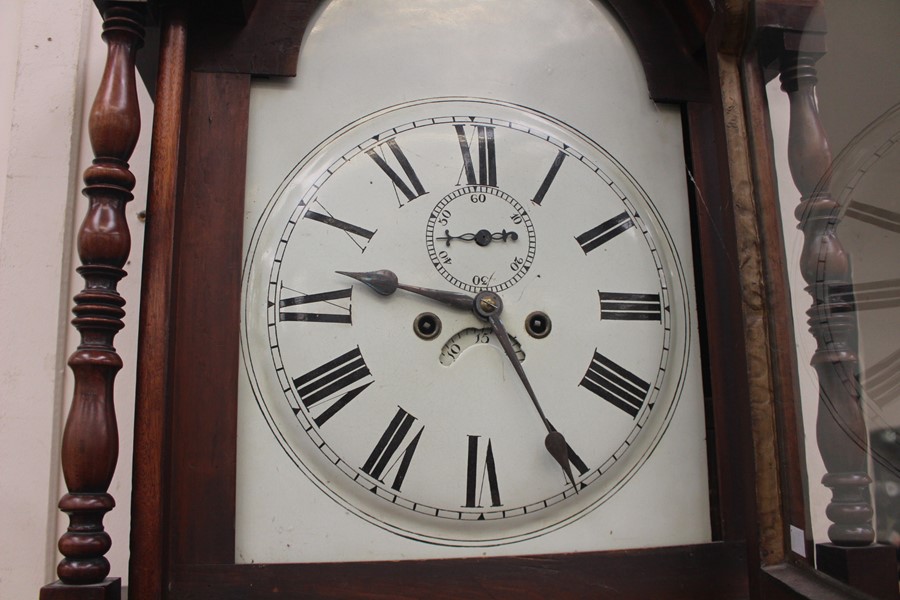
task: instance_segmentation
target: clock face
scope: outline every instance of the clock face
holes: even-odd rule
[[[491,546],[521,541],[561,528],[597,508],[630,481],[658,445],[677,406],[687,372],[692,325],[684,277],[675,247],[650,198],[624,167],[599,145],[555,119],[520,106],[482,99],[438,98],[398,105],[367,116],[329,137],[287,174],[261,215],[250,241],[244,272],[242,350],[252,391],[276,441],[297,468],[326,495],[364,520],[403,537],[450,546]],[[453,306],[402,285],[495,300],[504,330],[467,306]],[[360,281],[390,269],[402,287],[387,296]],[[565,446],[561,460],[544,447],[550,429],[563,433]],[[533,401],[522,381],[523,375],[534,391]]]

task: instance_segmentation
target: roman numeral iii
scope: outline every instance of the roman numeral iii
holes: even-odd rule
[[[650,384],[596,351],[590,365],[580,385],[633,417],[637,416],[647,397],[650,388]]]
[[[661,306],[659,294],[599,292],[601,315],[601,320],[624,320],[661,321]]]

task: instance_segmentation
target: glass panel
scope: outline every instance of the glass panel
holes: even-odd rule
[[[807,461],[809,511],[814,542],[861,545],[867,541],[867,517],[858,510],[870,502],[876,508],[874,525],[878,541],[900,547],[900,441],[900,242],[900,70],[896,69],[900,48],[900,4],[891,0],[877,0],[863,4],[847,0],[826,1],[827,53],[816,62],[818,111],[829,141],[833,159],[830,172],[808,174],[820,179],[812,195],[820,201],[805,203],[796,217],[793,213],[801,193],[793,186],[787,160],[788,122],[805,113],[797,102],[789,115],[786,96],[774,81],[769,87],[788,260],[795,268],[791,280],[799,358]],[[874,486],[850,482],[861,464],[874,479]],[[817,296],[820,306],[807,324],[810,291]],[[868,459],[857,464],[852,456],[861,449],[869,451]],[[808,234],[805,245],[802,232],[793,228],[799,217]],[[825,481],[837,491],[834,502]],[[818,348],[806,325],[819,337]]]

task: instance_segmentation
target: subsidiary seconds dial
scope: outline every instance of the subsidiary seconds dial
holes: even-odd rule
[[[360,518],[397,535],[429,543],[472,547],[508,544],[539,536],[573,522],[626,485],[650,456],[668,427],[689,371],[690,317],[688,294],[675,246],[653,204],[630,174],[600,146],[561,123],[528,109],[496,101],[454,98],[424,100],[389,108],[360,120],[326,140],[285,177],[262,214],[250,241],[244,273],[243,352],[249,380],[265,420],[286,455],[321,491]]]
[[[494,185],[466,185],[456,189],[439,201],[429,215],[426,230],[426,246],[433,265],[446,280],[458,288],[471,292],[486,289],[498,292],[507,289],[522,279],[533,263],[536,248],[534,228],[529,215],[517,200]],[[493,151],[493,136],[483,152]]]

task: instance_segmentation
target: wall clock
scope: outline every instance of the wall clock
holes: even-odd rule
[[[741,108],[717,96],[720,88],[741,97],[735,66],[716,53],[729,52],[744,11],[713,26],[709,2],[383,2],[262,0],[166,7],[157,102],[155,166],[143,302],[137,461],[131,594],[141,598],[264,598],[293,593],[313,596],[588,597],[612,589],[626,597],[747,597],[763,549],[783,552],[778,540],[758,540],[756,504],[771,498],[771,463],[754,459],[753,409],[772,402],[763,385],[771,346],[757,334],[768,322],[741,293],[761,259],[758,232],[747,232],[745,180],[727,174],[734,160],[720,140],[746,145],[746,137],[716,126]],[[385,351],[394,345],[408,357],[404,364]],[[448,291],[467,308],[442,305]],[[438,378],[460,393],[437,394]],[[437,509],[435,517],[415,511],[421,503]],[[482,389],[499,404],[478,403]]]
[[[789,549],[787,533],[805,527],[796,435],[789,332],[768,140],[761,68],[777,58],[794,107],[795,140],[814,152],[793,152],[795,167],[827,156],[811,97],[814,57],[796,50],[796,31],[819,4],[808,2],[711,3],[696,1],[420,2],[226,0],[158,5],[163,15],[141,320],[130,598],[433,597],[813,598],[854,596],[813,575]],[[63,444],[70,491],[62,504],[73,524],[61,540],[65,581],[42,589],[45,598],[118,597],[118,579],[103,579],[108,476],[92,467],[114,457],[111,332],[120,324],[120,256],[101,254],[83,270],[89,283],[79,302],[79,325],[103,352],[90,351],[67,427],[94,449]],[[87,174],[91,211],[120,213],[131,192],[126,163],[138,122],[127,98],[132,56],[144,32],[134,3],[104,2],[109,59],[91,128],[99,160]],[[442,379],[463,390],[452,403],[429,403]],[[107,240],[88,217],[82,234],[93,245]],[[334,16],[342,29],[332,45],[319,41]],[[884,548],[842,549],[847,564]],[[294,85],[280,79],[293,74],[302,37],[300,76]],[[457,376],[469,362],[485,370],[471,377]],[[884,590],[896,591],[892,567]]]

